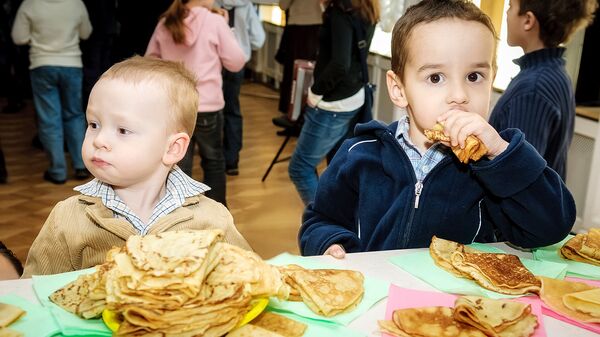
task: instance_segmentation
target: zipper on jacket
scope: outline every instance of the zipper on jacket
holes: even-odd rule
[[[415,200],[414,207],[415,209],[419,208],[419,201],[420,197],[423,187],[423,182],[420,180],[418,180],[415,184]]]

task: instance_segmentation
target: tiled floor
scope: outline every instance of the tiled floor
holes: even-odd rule
[[[240,231],[263,258],[268,258],[283,252],[298,253],[297,242],[297,232],[300,225],[303,206],[287,174],[287,162],[276,164],[265,182],[261,184],[261,177],[284,139],[276,134],[277,129],[271,122],[271,118],[278,115],[276,92],[259,84],[245,84],[242,88],[241,102],[244,119],[244,147],[241,153],[240,176],[228,177],[227,196],[229,208]],[[0,139],[6,158],[9,175],[8,184],[0,186],[0,238],[24,262],[30,246],[55,203],[75,193],[72,188],[81,182],[71,179],[64,185],[54,185],[43,180],[42,175],[47,165],[45,154],[31,145],[31,141],[35,133],[35,120],[30,101],[27,106],[22,112],[14,114],[0,114]],[[194,177],[200,181],[202,175],[198,159],[195,160]],[[281,156],[290,156],[295,143],[290,142]],[[0,100],[0,110],[5,101]]]

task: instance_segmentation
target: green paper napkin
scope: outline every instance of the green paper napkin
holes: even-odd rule
[[[389,259],[389,261],[407,272],[431,285],[437,289],[449,293],[484,296],[497,299],[515,297],[510,295],[501,294],[482,288],[478,284],[471,280],[457,277],[437,266],[432,259],[428,250],[405,255],[396,256]],[[520,258],[525,267],[531,271],[534,275],[538,275],[561,279],[565,277],[566,265],[564,264]],[[502,250],[492,246],[477,243],[468,246],[478,250],[493,253],[503,253]]]
[[[307,324],[307,328],[302,337],[317,337],[332,336],[355,337],[366,337],[367,335],[361,332],[354,331],[350,329],[340,325],[320,320],[314,320],[283,311],[279,311],[272,308],[267,309],[267,311],[271,311],[294,320]]]
[[[376,303],[387,296],[389,283],[373,278],[365,276],[364,283],[364,296],[357,308],[347,313],[340,314],[332,317],[325,317],[317,314],[312,311],[302,302],[284,301],[274,298],[270,298],[269,307],[273,310],[287,312],[315,320],[326,322],[332,322],[343,325],[347,325],[352,321],[367,311]],[[308,269],[343,269],[339,267],[333,266],[299,256],[283,253],[267,261],[269,263],[273,265],[277,265],[296,264]]]
[[[569,234],[565,239],[558,243],[550,246],[539,248],[533,251],[534,259],[541,261],[547,261],[559,263],[563,263],[567,265],[567,276],[596,280],[600,280],[600,267],[591,264],[565,259],[559,256],[558,252],[563,245],[574,236]]]
[[[0,302],[17,306],[26,312],[26,314],[8,327],[22,333],[26,336],[47,337],[53,336],[60,333],[60,330],[49,310],[38,304],[34,304],[19,296],[10,294],[11,295],[0,296]]]
[[[86,320],[66,311],[53,303],[47,297],[58,289],[62,287],[70,282],[75,280],[80,275],[95,272],[95,267],[82,270],[54,275],[37,276],[33,275],[33,287],[38,298],[43,306],[49,309],[64,336],[111,336],[112,332],[108,329],[101,319],[94,319]]]

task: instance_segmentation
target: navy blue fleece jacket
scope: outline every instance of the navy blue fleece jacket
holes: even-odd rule
[[[356,127],[356,136],[344,142],[331,163],[320,179],[315,200],[305,211],[299,237],[302,255],[321,255],[332,244],[341,244],[348,252],[427,247],[433,235],[463,243],[505,240],[522,247],[533,247],[549,245],[558,242],[568,234],[575,220],[576,211],[573,198],[559,175],[549,167],[532,145],[525,141],[523,133],[517,129],[506,129],[499,134],[509,143],[507,150],[493,160],[484,159],[468,165],[460,163],[455,156],[447,156],[424,178],[420,195],[415,194],[417,181],[411,163],[394,136],[398,122],[385,126],[376,120]]]

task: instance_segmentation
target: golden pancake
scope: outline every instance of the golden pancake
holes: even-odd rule
[[[600,318],[589,314],[568,308],[564,303],[563,300],[566,295],[591,290],[598,289],[598,288],[579,282],[574,282],[563,280],[558,280],[545,277],[540,277],[542,284],[540,295],[541,300],[549,307],[553,310],[565,316],[581,322],[594,323],[600,323]]]
[[[454,252],[451,256],[452,265],[460,271],[467,274],[475,280],[478,284],[487,289],[501,293],[515,295],[530,293],[538,293],[540,288],[540,281],[527,269],[523,265],[517,256],[509,254],[477,253],[459,252]]]
[[[253,320],[251,324],[286,337],[301,337],[307,329],[307,325],[305,324],[275,313],[269,312],[264,312]]]
[[[600,266],[600,261],[593,258],[582,253],[583,243],[586,237],[586,234],[577,234],[576,236],[567,241],[559,251],[559,255],[566,259],[595,265]]]
[[[318,314],[329,317],[344,312],[353,310],[361,301],[364,291],[363,283],[364,278],[361,272],[349,270],[323,269],[318,269],[314,270],[298,270],[292,271],[288,274],[296,284],[304,302],[311,310]]]
[[[301,302],[302,300],[301,295],[297,288],[298,287],[295,283],[289,276],[289,272],[295,270],[303,270],[304,268],[298,265],[292,264],[288,264],[290,265],[278,266],[277,267],[281,274],[284,282],[289,286],[289,292],[288,301],[297,301]]]
[[[585,236],[582,245],[581,250],[581,254],[595,261],[600,262],[600,229],[596,229],[592,228]]]
[[[426,307],[422,308],[413,308],[396,310],[393,314],[393,321],[398,328],[408,336],[431,337],[437,337],[441,336],[448,337],[485,337],[484,333],[471,326],[458,322],[453,319],[453,309],[448,307]]]
[[[225,337],[287,337],[287,336],[276,333],[255,325],[253,324],[247,324],[230,332]]]
[[[6,328],[0,328],[0,337],[23,337],[24,335],[24,334],[18,331],[12,329]]]
[[[393,321],[389,320],[378,320],[378,324],[380,328],[380,331],[384,332],[391,335],[399,337],[411,337],[397,327]]]
[[[451,254],[456,251],[474,253],[478,252],[477,250],[467,247],[462,244],[452,241],[443,239],[433,236],[429,248],[430,254],[436,265],[449,272],[459,277],[467,278],[471,278],[470,276],[461,272],[454,267],[451,262]]]
[[[486,154],[488,150],[484,143],[480,141],[477,137],[470,135],[465,140],[465,147],[461,148],[459,145],[451,147],[453,152],[461,162],[466,164],[470,161],[477,161]],[[433,128],[424,130],[424,133],[427,138],[432,141],[437,141],[450,142],[450,138],[444,134],[444,126],[438,122]]]
[[[594,317],[600,318],[600,288],[597,288],[589,290],[566,294],[562,298],[564,305],[568,308],[572,310],[584,313]]]
[[[76,280],[57,290],[49,296],[49,300],[66,310],[85,319],[100,317],[102,312],[106,306],[106,281],[108,270],[113,264],[109,262],[96,267],[96,272],[89,274],[79,276]]]
[[[26,312],[20,308],[16,306],[10,304],[0,303],[0,328],[4,328],[8,326],[26,314]]]

